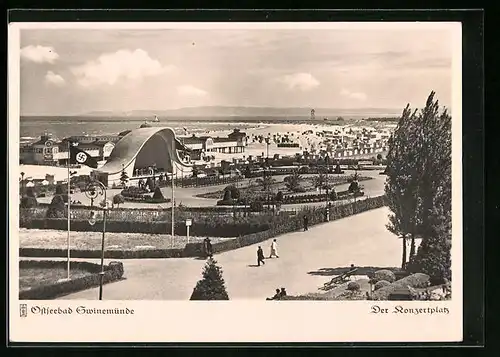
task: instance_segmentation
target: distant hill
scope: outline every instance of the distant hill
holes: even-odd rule
[[[126,112],[100,111],[95,111],[81,114],[85,116],[107,117],[111,116],[126,117],[151,117],[155,115],[162,117],[180,117],[184,116],[203,117],[215,117],[219,116],[224,117],[230,116],[253,117],[263,117],[268,116],[277,117],[281,116],[285,117],[289,116],[294,117],[310,117],[310,112],[311,108],[295,107],[284,108],[274,107],[258,107],[236,106],[202,106],[198,107],[190,107],[168,110],[134,110]],[[315,108],[315,114],[318,119],[325,117],[334,118],[341,116],[370,116],[368,117],[400,115],[402,109],[386,108],[359,108],[353,109],[319,108]]]

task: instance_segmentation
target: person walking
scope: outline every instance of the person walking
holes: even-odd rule
[[[211,259],[213,256],[213,249],[212,244],[210,238],[207,237],[206,240],[207,238],[207,254]]]
[[[271,244],[270,253],[269,259],[270,258],[274,257],[279,258],[279,256],[277,250],[277,244],[276,239],[274,239]]]
[[[303,217],[303,227],[304,231],[307,231],[308,229],[308,218],[305,214]]]
[[[264,266],[265,265],[264,258],[264,254],[262,249],[260,245],[257,250],[257,264],[259,267],[261,262]]]

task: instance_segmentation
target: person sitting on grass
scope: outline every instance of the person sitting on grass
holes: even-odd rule
[[[280,298],[282,298],[286,296],[287,296],[287,292],[286,292],[285,288],[281,288],[280,294]]]
[[[279,300],[281,296],[280,291],[279,287],[278,289],[277,287],[275,295],[271,298],[267,298],[266,300]]]

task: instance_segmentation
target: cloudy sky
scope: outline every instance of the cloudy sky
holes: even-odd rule
[[[338,29],[306,30],[184,30],[76,30],[25,30],[21,31],[21,115],[74,114],[100,110],[126,111],[131,110],[157,110],[206,105],[350,108],[403,108],[408,102],[415,106],[421,106],[431,90],[435,90],[440,103],[451,106],[451,83],[452,39],[450,30],[342,30]]]

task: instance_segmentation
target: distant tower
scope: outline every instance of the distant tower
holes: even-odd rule
[[[310,119],[313,120],[315,119],[315,109],[311,109],[311,114]]]

